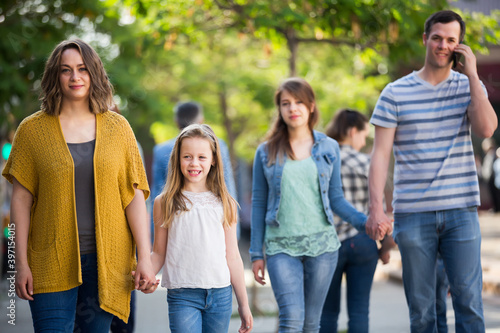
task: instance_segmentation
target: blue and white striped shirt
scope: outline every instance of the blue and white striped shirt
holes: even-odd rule
[[[447,79],[435,86],[423,80],[414,72],[387,85],[379,98],[370,122],[375,125],[387,128],[396,128],[393,148],[395,159],[393,208],[395,213],[435,211],[480,205],[478,182],[471,139],[470,124],[467,114],[467,108],[471,102],[469,81],[465,75],[452,71]]]

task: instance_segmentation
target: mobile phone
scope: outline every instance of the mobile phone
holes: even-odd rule
[[[457,62],[458,64],[460,58],[460,54],[456,52],[453,52],[452,55],[452,63],[453,61],[452,68],[455,69],[457,65]],[[460,44],[464,43],[462,42],[464,41],[460,42]]]

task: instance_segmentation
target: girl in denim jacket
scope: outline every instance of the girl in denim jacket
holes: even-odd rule
[[[358,229],[364,229],[366,216],[353,208],[343,195],[340,173],[340,155],[338,142],[312,129],[320,117],[312,87],[304,79],[292,78],[283,82],[275,94],[278,116],[268,136],[268,141],[260,145],[256,152],[253,169],[251,236],[250,252],[254,277],[259,284],[265,284],[264,272],[265,268],[264,249],[271,283],[279,309],[279,332],[318,332],[323,305],[336,266],[340,244],[334,225],[333,212]]]

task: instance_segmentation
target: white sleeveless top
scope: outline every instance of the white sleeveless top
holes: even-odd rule
[[[223,208],[220,199],[211,192],[198,193],[183,191],[184,196],[188,198],[187,206],[190,210],[175,216],[168,231],[168,239],[165,263],[163,267],[162,286],[169,289],[186,288],[201,288],[206,289],[226,287],[230,285],[230,274],[226,259],[225,235],[223,225]]]

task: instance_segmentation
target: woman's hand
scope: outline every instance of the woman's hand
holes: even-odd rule
[[[265,263],[263,259],[258,259],[260,260],[255,260],[252,264],[252,271],[254,275],[254,278],[259,284],[264,285],[266,284],[265,279]]]
[[[33,279],[30,267],[26,264],[27,265],[16,265],[17,272],[16,275],[16,279],[15,283],[17,296],[22,299],[27,300],[33,301]]]
[[[143,291],[147,290],[148,291],[153,292],[158,284],[158,279],[157,281],[149,256],[141,260],[138,260],[137,268],[132,274],[134,278],[135,289]],[[155,287],[150,291],[153,286]]]
[[[158,278],[155,283],[148,289],[140,290],[145,294],[149,294],[155,292],[160,282],[160,281]],[[144,285],[145,281],[144,280],[140,280],[139,283],[140,286]],[[132,276],[135,280],[135,271],[132,271]]]
[[[241,326],[238,331],[240,333],[248,333],[252,331],[253,327],[253,317],[250,310],[249,306],[245,306],[243,307],[238,307],[238,311],[241,319]]]

